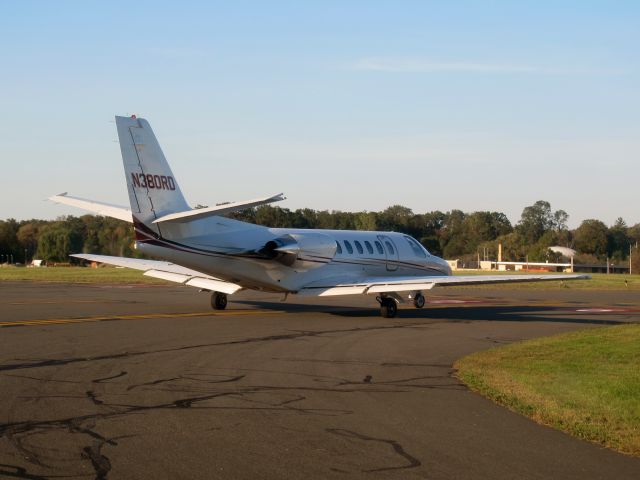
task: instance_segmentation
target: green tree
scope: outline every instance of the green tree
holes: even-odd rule
[[[46,226],[42,230],[38,238],[37,257],[47,261],[69,262],[69,254],[80,252],[82,248],[83,240],[82,236],[78,230],[74,229],[72,225],[67,224],[63,221],[59,221]]]
[[[464,222],[466,214],[459,210],[453,210],[446,213],[443,226],[440,233],[440,240],[441,250],[446,258],[456,258],[466,253],[466,243],[464,237]]]
[[[444,225],[445,219],[445,214],[440,211],[427,212],[429,213],[415,215],[412,221],[413,229],[416,233],[412,235],[419,239],[422,244],[433,254],[443,256],[440,240],[441,231]]]
[[[294,217],[293,224],[295,228],[315,228],[317,221],[317,216],[315,211],[311,209],[306,208],[304,209],[299,209],[294,212]]]
[[[408,233],[410,229],[410,224],[414,215],[411,209],[400,205],[394,205],[379,213],[377,220],[377,222],[381,230],[388,231],[396,231]]]
[[[373,231],[378,230],[378,225],[377,214],[374,212],[359,212],[355,214],[354,222],[356,230]]]
[[[607,236],[608,230],[606,226],[602,221],[594,219],[587,219],[582,222],[580,226],[576,229],[574,237],[575,246],[579,253],[586,254],[591,254],[599,257],[604,256],[607,252]]]
[[[28,220],[21,223],[16,235],[17,240],[20,246],[21,254],[20,258],[22,258],[26,261],[33,258],[36,252],[39,233],[40,229],[47,223],[40,220]]]
[[[640,223],[638,223],[628,229],[628,234],[630,238],[630,241],[635,244],[640,244]]]
[[[94,235],[87,231],[87,237],[83,247],[86,252],[89,252],[88,247],[87,240],[92,237],[92,243],[97,240],[99,250],[105,254],[117,256],[127,256],[131,254],[134,241],[131,225],[126,222],[116,219],[106,217],[102,217],[99,223],[100,227]]]
[[[38,232],[40,225],[34,221],[31,221],[21,224],[16,235],[17,240],[19,243],[21,248],[27,249],[31,252],[34,252],[37,246]]]
[[[476,252],[479,245],[496,239],[498,237],[509,233],[513,230],[508,219],[504,214],[496,212],[480,211],[466,215],[463,221],[462,227],[465,244],[465,253],[470,254]]]
[[[335,229],[336,227],[335,219],[333,214],[325,210],[317,212],[317,219],[316,228],[325,229]]]
[[[629,249],[631,243],[631,239],[628,234],[628,228],[625,221],[620,216],[611,228],[610,227],[607,233],[607,256],[620,260],[624,259],[628,257]]]
[[[557,235],[555,231],[551,230],[547,230],[538,240],[535,244],[527,246],[527,254],[529,261],[536,262],[554,261],[557,260],[557,256],[550,251],[549,248],[557,244]]]
[[[0,254],[5,256],[5,262],[8,255],[13,255],[14,262],[16,262],[24,256],[24,252],[20,252],[20,245],[17,238],[17,233],[19,229],[19,223],[14,219],[9,219],[5,221],[0,221]]]
[[[567,229],[567,227],[569,216],[566,211],[562,210],[556,210],[553,215],[553,225],[556,231],[559,232]]]
[[[102,249],[100,239],[100,233],[103,228],[105,217],[90,215],[83,215],[81,218],[85,224],[85,236],[83,240],[82,252],[87,253],[101,254],[105,253]]]
[[[531,206],[525,207],[521,215],[521,218],[516,228],[519,234],[527,243],[531,245],[537,242],[547,230],[552,229],[554,225],[554,217],[551,208],[550,203],[546,201],[540,200]]]
[[[633,274],[637,274],[640,273],[640,246],[634,246],[631,251],[631,270]]]

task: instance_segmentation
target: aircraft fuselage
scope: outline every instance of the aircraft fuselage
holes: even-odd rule
[[[336,230],[314,230],[267,228],[244,224],[253,227],[244,232],[235,232],[174,241],[162,238],[138,241],[137,248],[149,255],[186,266],[225,280],[261,290],[283,292],[297,292],[302,286],[325,279],[347,283],[374,276],[401,277],[412,276],[451,275],[451,269],[445,260],[431,254],[410,236],[395,232]],[[268,242],[291,236],[304,239],[310,237],[325,237],[335,244],[334,251],[323,255],[302,250],[290,254],[291,258],[284,257],[277,261],[246,252]],[[245,242],[245,249],[237,247]],[[235,225],[242,222],[231,221]],[[233,250],[227,245],[234,245]]]

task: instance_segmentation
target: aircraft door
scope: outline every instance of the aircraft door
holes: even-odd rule
[[[390,237],[383,235],[378,235],[377,237],[381,243],[382,243],[386,258],[386,267],[387,271],[393,271],[397,270],[398,266],[397,262],[399,259],[399,253],[397,248]]]

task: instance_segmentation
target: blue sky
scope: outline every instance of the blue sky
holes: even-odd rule
[[[398,203],[419,212],[455,209],[504,211],[515,224],[523,208],[542,198],[569,212],[571,227],[588,217],[611,223],[620,215],[630,224],[640,223],[640,54],[640,2],[387,1],[249,2],[37,2],[4,2],[0,12],[0,106],[0,162],[5,180],[0,191],[0,218],[49,218],[82,212],[42,201],[61,191],[114,203],[128,203],[113,116],[136,113],[149,119],[188,201],[207,205],[285,191],[284,207],[351,210],[379,210]]]

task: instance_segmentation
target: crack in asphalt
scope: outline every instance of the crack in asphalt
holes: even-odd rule
[[[6,464],[0,464],[0,478],[16,478],[30,480],[46,480],[50,478],[65,478],[61,476],[51,476],[45,477],[29,473],[25,468],[18,466]]]
[[[106,480],[108,474],[111,469],[111,463],[108,457],[102,454],[101,450],[104,443],[99,442],[95,442],[90,446],[83,447],[83,457],[89,459],[95,471],[95,480]]]
[[[23,452],[27,460],[42,467],[49,467],[40,461],[38,453],[33,447],[29,449],[21,444],[20,437],[55,430],[66,430],[72,433],[87,435],[94,440],[92,444],[83,448],[81,458],[90,461],[98,480],[105,480],[112,465],[101,449],[105,444],[116,446],[116,441],[105,437],[95,430],[95,422],[134,414],[157,410],[199,408],[214,409],[294,412],[298,414],[339,416],[353,414],[352,410],[324,408],[309,408],[293,405],[307,400],[307,396],[299,392],[326,392],[344,394],[356,392],[391,393],[405,392],[415,388],[447,388],[451,385],[428,385],[420,382],[445,378],[441,376],[419,376],[381,382],[349,382],[333,377],[334,385],[330,387],[257,385],[236,387],[232,390],[216,391],[203,395],[189,396],[150,405],[110,403],[102,399],[110,392],[102,393],[100,399],[94,390],[86,390],[85,395],[94,405],[111,411],[50,420],[15,422],[0,424],[0,437],[7,437],[15,447]],[[125,388],[122,384],[110,384],[126,391],[145,386],[149,387],[158,386],[171,382],[186,381],[190,384],[201,385],[213,388],[221,384],[238,383],[246,378],[246,373],[235,375],[226,375],[206,373],[188,373],[181,375],[130,385]],[[389,443],[399,455],[412,459],[396,441],[369,437],[345,430],[335,429],[334,434],[367,440]],[[230,405],[209,406],[202,403],[223,397],[254,404],[254,406]],[[252,396],[273,393],[283,398],[266,401]],[[157,392],[168,391],[175,394],[184,393],[189,385],[167,390],[161,387]],[[105,380],[124,376],[120,374],[90,381],[95,384],[97,380]],[[415,462],[411,460],[408,466],[388,468],[412,468]]]
[[[103,401],[98,399],[96,395],[93,391],[90,390],[86,392],[86,395],[93,403],[97,405],[101,405],[104,403]]]
[[[415,324],[395,324],[393,325],[382,325],[367,327],[356,327],[348,329],[340,329],[313,331],[304,331],[287,334],[272,335],[261,337],[253,337],[242,339],[223,342],[191,345],[164,349],[133,352],[126,352],[111,354],[101,355],[93,357],[75,357],[63,359],[50,359],[33,362],[0,365],[0,372],[13,370],[37,368],[55,366],[62,366],[75,363],[89,362],[129,358],[152,354],[167,353],[215,347],[247,344],[286,340],[294,340],[307,337],[316,337],[328,334],[347,333],[393,329],[413,327]],[[115,378],[122,375],[107,378]]]
[[[126,371],[122,371],[118,374],[107,377],[92,380],[92,383],[100,383],[105,382],[108,380],[119,378],[128,374],[127,373]]]
[[[372,437],[350,430],[335,428],[329,428],[325,430],[329,433],[351,439],[356,439],[368,442],[377,442],[389,445],[393,448],[394,453],[400,456],[406,460],[408,464],[398,466],[361,470],[361,472],[366,473],[381,472],[386,471],[408,469],[415,468],[421,466],[422,462],[407,452],[400,443],[395,440]]]

